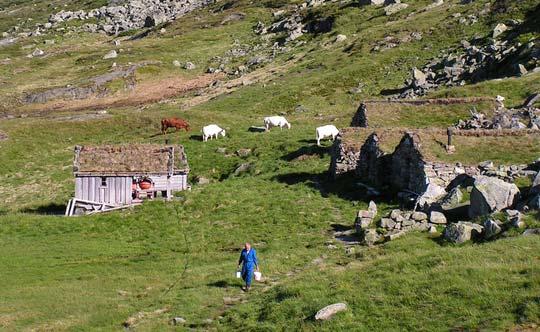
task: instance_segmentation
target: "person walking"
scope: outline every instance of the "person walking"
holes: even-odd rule
[[[259,272],[259,267],[255,249],[250,246],[252,245],[248,242],[246,242],[244,248],[241,253],[238,263],[238,270],[242,264],[241,274],[242,278],[245,282],[245,287],[241,288],[246,291],[246,292],[250,290],[254,269]]]

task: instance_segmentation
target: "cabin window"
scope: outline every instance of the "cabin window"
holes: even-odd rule
[[[105,177],[101,177],[101,185],[102,187],[106,187],[107,185],[107,178]]]

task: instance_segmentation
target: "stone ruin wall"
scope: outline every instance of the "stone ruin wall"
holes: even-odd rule
[[[408,190],[419,194],[424,191],[429,183],[445,188],[458,176],[463,174],[473,176],[481,173],[477,166],[464,166],[460,164],[449,164],[426,160],[421,151],[420,137],[413,133],[406,133],[393,153],[389,154],[384,153],[379,147],[379,139],[376,133],[372,133],[366,140],[362,146],[354,145],[349,143],[343,144],[343,137],[339,138],[333,145],[331,154],[332,158],[330,169],[331,176],[336,178],[342,175],[353,172],[356,177],[377,186],[389,185],[398,190]],[[344,128],[343,135],[350,135],[354,132],[349,128]]]

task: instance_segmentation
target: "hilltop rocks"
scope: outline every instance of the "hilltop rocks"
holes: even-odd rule
[[[82,20],[95,19],[99,22],[93,25],[87,24],[85,28],[91,32],[103,32],[107,34],[116,34],[120,32],[147,27],[153,27],[175,19],[194,10],[208,5],[215,2],[215,0],[150,0],[146,1],[138,0],[131,0],[116,4],[105,6],[87,11],[82,10],[76,11],[61,11],[50,16],[49,19],[50,27],[53,27],[60,23],[72,20]]]
[[[386,17],[394,14],[404,9],[408,8],[409,5],[405,3],[399,3],[399,1],[398,0],[394,0],[397,2],[386,6],[384,9]]]
[[[405,82],[405,87],[398,98],[413,98],[425,95],[429,90],[444,86],[460,86],[469,83],[474,83],[490,78],[511,75],[524,75],[531,69],[540,66],[540,47],[538,43],[532,42],[525,45],[493,39],[488,45],[474,45],[468,41],[462,41],[461,45],[453,50],[444,52],[438,57],[432,60],[421,69],[413,69],[411,78]],[[498,36],[507,28],[505,24],[499,24],[494,31],[494,35]]]
[[[496,178],[484,176],[475,177],[473,188],[471,192],[471,202],[469,210],[469,217],[474,218],[478,216],[487,215],[513,206],[516,202],[519,195],[519,190],[515,184],[508,183],[502,180]]]
[[[347,305],[344,303],[336,303],[325,307],[318,311],[315,315],[315,319],[318,320],[327,320],[331,319],[334,315],[342,311],[348,310],[347,309]]]
[[[482,226],[473,223],[467,222],[457,222],[459,223],[454,223],[447,226],[443,234],[444,238],[450,242],[460,244],[479,237],[483,230]]]
[[[531,107],[524,109],[512,109],[508,110],[503,107],[500,107],[491,118],[489,118],[484,114],[472,110],[470,119],[464,120],[459,120],[455,127],[464,130],[489,129],[503,129],[522,130],[527,129],[536,130],[540,130],[540,110],[533,107]]]

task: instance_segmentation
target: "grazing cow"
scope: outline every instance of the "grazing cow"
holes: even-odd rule
[[[284,128],[282,127],[286,127],[290,130],[291,126],[289,122],[282,116],[273,116],[271,117],[265,117],[264,119],[264,123],[266,130],[268,130],[273,127],[280,127],[281,131]]]
[[[220,135],[224,137],[226,136],[226,131],[218,126],[214,124],[204,126],[202,130],[203,136],[203,141],[207,142],[208,138],[212,139],[214,136],[217,140],[219,134]]]
[[[185,120],[178,118],[167,118],[161,120],[161,130],[162,134],[165,134],[168,128],[176,128],[177,130],[184,129],[185,129],[187,133],[190,129],[189,123]]]
[[[327,125],[316,128],[316,135],[317,145],[320,146],[320,140],[329,137],[334,141],[336,137],[339,133],[339,130],[333,125]]]

